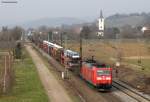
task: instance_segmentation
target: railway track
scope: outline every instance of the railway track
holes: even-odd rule
[[[96,98],[102,100],[103,102],[107,101],[102,99],[104,98],[101,97],[100,99],[100,94],[96,92],[94,91],[96,90],[89,90],[89,88],[83,85],[84,84],[86,83],[82,82],[80,82],[80,79],[76,78],[72,75],[70,76],[72,77],[71,80],[66,80],[66,81],[71,89],[74,90],[75,93],[81,98],[82,102],[90,102],[92,99],[92,101]],[[113,81],[113,87],[115,88],[115,92],[116,90],[122,92],[120,93],[124,93],[124,95],[122,97],[126,99],[130,97],[131,98],[133,99],[131,100],[135,100],[131,102],[150,102],[150,99],[148,97],[150,96],[146,97],[143,95],[131,89],[120,83],[116,81]],[[41,52],[43,56],[44,56],[48,59],[50,60],[50,64],[55,67],[58,72],[60,72],[64,71],[64,67],[63,69],[62,66],[61,67],[58,63],[45,53]],[[113,93],[111,94],[112,93],[105,94],[101,93],[102,96],[107,97],[105,96],[109,97],[108,96],[110,97],[111,95],[112,97],[111,96],[111,101],[113,102],[112,100],[114,97],[112,95],[113,95]],[[95,95],[91,97],[89,95],[87,98],[87,94],[84,93],[90,93]],[[126,101],[122,101],[125,102],[129,102],[128,100],[124,100]],[[79,87],[83,86],[82,87],[82,88]],[[116,93],[119,94],[119,93],[120,92]],[[116,98],[114,101],[115,102]],[[82,84],[80,83],[84,83]]]
[[[113,87],[124,93],[138,102],[150,102],[150,97],[146,95],[141,94],[143,93],[137,92],[137,90],[136,90],[132,88],[131,88],[125,84],[121,82],[115,81],[114,79],[113,83]]]
[[[81,98],[82,102],[92,102],[90,101],[97,102],[95,101],[99,102],[96,100],[101,100],[101,101],[106,102],[110,99],[113,102],[119,102],[122,100],[118,101],[120,100],[118,99],[113,96],[115,94],[113,93],[109,93],[105,94],[102,93],[100,94],[94,90],[91,90],[87,87],[82,84],[86,84],[84,82],[80,81],[81,80],[71,75],[71,80],[66,80],[69,86],[69,87],[73,87],[70,89],[74,90],[75,93]],[[132,90],[121,84],[115,81],[113,81],[113,86],[115,89],[115,91],[119,91],[119,92],[114,92],[117,93],[118,95],[120,91],[121,93],[124,93],[120,99],[123,97],[125,100],[121,102],[150,102],[150,100],[149,99],[144,97],[144,96],[138,94]],[[59,62],[57,62],[52,58],[45,53],[44,54],[41,50],[40,53],[48,59],[50,60],[50,64],[55,67],[58,72],[60,72],[64,71],[64,68],[57,63]],[[134,101],[130,101],[126,100],[128,97],[129,99],[129,97],[133,99],[131,100],[135,100]],[[104,98],[107,97],[106,99],[108,100],[105,100]],[[92,94],[89,96],[88,94]],[[88,93],[87,95],[86,93],[87,93]],[[102,97],[103,95],[103,99]],[[108,97],[109,95],[109,99]]]

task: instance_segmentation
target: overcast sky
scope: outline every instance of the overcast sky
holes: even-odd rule
[[[99,12],[101,8],[102,9],[105,17],[115,13],[124,13],[143,12],[150,12],[150,0],[17,0],[18,2],[18,4],[4,4],[0,3],[0,23],[4,23],[9,22],[9,23],[22,22],[30,20],[34,20],[42,18],[62,17],[73,17],[82,18],[87,17],[92,18],[93,16],[93,19],[98,16],[99,16]]]

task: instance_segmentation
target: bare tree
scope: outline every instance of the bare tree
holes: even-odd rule
[[[122,27],[122,29],[121,34],[123,38],[136,38],[137,36],[137,32],[138,34],[137,28],[134,28],[130,25],[126,25]]]
[[[83,26],[81,33],[83,38],[88,39],[89,39],[89,35],[91,31],[89,27],[87,26]]]
[[[12,37],[15,41],[20,40],[22,35],[23,29],[20,27],[16,27],[18,26],[14,27],[11,31],[11,33],[10,37]]]

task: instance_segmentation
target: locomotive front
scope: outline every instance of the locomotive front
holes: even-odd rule
[[[112,68],[107,68],[106,66],[104,67],[96,68],[95,72],[96,70],[96,87],[99,89],[110,89],[112,86]]]

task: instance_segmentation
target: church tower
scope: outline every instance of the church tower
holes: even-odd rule
[[[105,30],[104,25],[104,20],[105,22],[102,11],[101,9],[100,13],[100,17],[98,19],[98,36],[104,36],[104,28]]]

